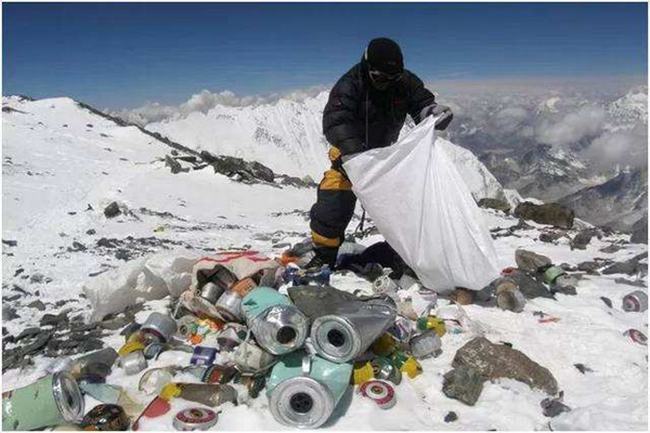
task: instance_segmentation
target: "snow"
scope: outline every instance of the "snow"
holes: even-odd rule
[[[93,247],[99,238],[151,237],[180,243],[165,252],[184,256],[237,247],[253,248],[271,256],[280,254],[286,243],[295,243],[309,234],[308,222],[299,211],[308,211],[315,198],[315,190],[240,184],[206,169],[173,175],[160,159],[171,150],[133,127],[122,127],[82,109],[67,97],[33,102],[4,97],[3,104],[24,112],[3,113],[3,239],[19,241],[15,248],[3,244],[3,297],[17,292],[10,290],[15,283],[29,292],[13,304],[20,318],[2,323],[11,335],[37,323],[44,313],[55,313],[67,308],[82,314],[89,304],[79,296],[84,283],[92,279],[88,274],[104,269],[123,269],[126,263]],[[577,285],[578,296],[558,295],[557,300],[537,299],[529,301],[521,314],[471,305],[463,308],[493,342],[508,342],[553,373],[572,411],[551,419],[543,416],[539,403],[546,395],[519,382],[504,380],[487,383],[476,405],[471,407],[446,397],[441,391],[443,374],[450,370],[454,352],[474,336],[469,333],[443,335],[443,354],[421,362],[425,373],[414,379],[405,378],[397,388],[397,406],[385,412],[350,390],[324,429],[339,430],[615,430],[648,430],[648,371],[647,348],[631,342],[622,332],[635,327],[648,335],[647,313],[624,313],[620,307],[623,296],[637,288],[613,281],[622,275],[585,276]],[[625,260],[647,250],[645,245],[627,244],[615,254],[602,253],[598,249],[630,237],[618,234],[592,241],[586,250],[571,250],[566,238],[552,244],[537,241],[542,225],[530,223],[534,228],[494,240],[500,267],[514,266],[514,252],[519,246],[572,265],[598,257]],[[217,430],[289,430],[272,419],[265,395],[253,400],[222,407]],[[37,356],[33,368],[6,371],[2,378],[2,391],[27,384],[42,375],[52,359]],[[138,376],[129,377],[116,367],[107,382],[124,387],[132,398],[144,404],[150,399],[137,391]],[[350,274],[334,276],[332,283],[343,290],[368,289],[368,283]],[[491,210],[481,210],[490,228],[515,226],[518,220]],[[171,350],[149,364],[149,368],[188,362],[190,354]],[[143,430],[172,430],[170,415],[140,423]],[[114,199],[133,212],[106,220],[103,208]],[[164,311],[169,299],[147,302],[147,310],[138,313],[136,319],[142,322],[151,311]],[[256,145],[241,135],[238,144],[248,160]],[[117,349],[124,339],[116,332],[105,338],[105,343]],[[540,310],[561,320],[542,324],[533,313]],[[21,277],[39,272],[53,281],[34,283]],[[38,298],[48,305],[43,312],[25,306]],[[89,250],[78,252],[66,251],[73,241],[82,242]],[[177,399],[172,402],[171,414],[192,404]],[[458,421],[449,424],[442,421],[449,410],[458,413]],[[580,362],[595,371],[582,374],[573,365]],[[367,246],[382,238],[376,234],[360,241]],[[140,208],[173,214],[167,217],[144,212]],[[289,105],[279,104],[287,117],[292,113]],[[68,304],[55,308],[52,302],[69,299]],[[603,303],[602,295],[612,300],[612,310]],[[237,123],[223,123],[220,127],[234,129]],[[87,409],[98,403],[87,397]],[[317,129],[308,133],[316,140]],[[87,229],[97,230],[93,236],[86,233]]]

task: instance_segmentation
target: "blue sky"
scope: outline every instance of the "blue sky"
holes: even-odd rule
[[[35,97],[68,96],[105,108],[135,107],[149,100],[175,105],[202,89],[217,91],[228,89],[240,94],[268,93],[332,83],[359,59],[369,38],[388,35],[401,43],[407,67],[426,81],[445,79],[480,79],[508,77],[585,77],[647,74],[647,7],[646,3],[620,4],[509,4],[433,4],[413,3],[391,4],[246,4],[78,4],[3,4],[3,95],[20,93]]]

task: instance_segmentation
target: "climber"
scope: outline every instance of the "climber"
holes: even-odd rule
[[[328,154],[332,167],[325,172],[317,192],[317,200],[310,212],[310,225],[315,256],[308,264],[307,268],[319,268],[324,265],[334,268],[339,247],[344,239],[344,232],[352,217],[357,199],[351,189],[351,184],[342,167],[342,157],[374,148],[385,147],[396,142],[407,115],[411,116],[416,124],[428,116],[438,116],[435,128],[443,131],[454,118],[450,108],[436,103],[434,95],[424,87],[423,82],[414,74],[404,68],[402,52],[398,44],[389,38],[376,38],[371,41],[365,50],[361,60],[340,78],[331,91],[323,115],[323,130],[330,147]]]

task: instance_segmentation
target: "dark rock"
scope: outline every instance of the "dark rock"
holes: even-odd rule
[[[67,312],[63,312],[57,315],[51,314],[46,314],[41,318],[40,322],[40,326],[47,326],[51,325],[52,326],[57,327],[61,325],[67,324],[68,322]]]
[[[16,247],[17,245],[17,241],[13,240],[8,240],[2,239],[2,243],[11,247]]]
[[[604,264],[594,261],[584,261],[586,262],[582,262],[577,265],[577,270],[585,272],[591,274],[598,274],[597,270],[604,266],[602,265]]]
[[[456,421],[458,419],[458,415],[453,411],[449,411],[444,418],[444,422],[448,423]]]
[[[561,231],[543,231],[539,236],[539,240],[543,242],[550,243],[552,243],[565,236],[566,236],[566,233]]]
[[[608,253],[614,253],[622,249],[623,247],[619,245],[613,244],[612,244],[608,246],[600,249],[599,251],[601,252]]]
[[[556,294],[560,294],[573,296],[577,295],[577,289],[573,286],[569,285],[565,286],[561,285],[553,285],[550,290],[550,293],[554,295]]]
[[[113,330],[117,330],[126,326],[131,322],[127,318],[119,316],[112,319],[105,320],[99,323],[99,326],[104,329]]]
[[[24,268],[20,268],[16,270],[14,274],[14,277],[16,277],[22,273],[24,272]]]
[[[275,175],[271,169],[256,161],[249,162],[239,158],[223,155],[216,157],[210,154],[210,161],[204,157],[204,160],[212,165],[216,172],[246,183],[254,183],[262,181],[270,183],[274,183]],[[203,151],[201,154],[203,158]]]
[[[457,351],[452,363],[453,368],[465,368],[474,369],[487,380],[493,380],[501,378],[507,378],[514,379],[527,384],[532,387],[540,389],[554,396],[558,391],[557,382],[549,370],[541,366],[519,351],[503,345],[492,343],[484,337],[476,337],[466,344]]]
[[[114,248],[118,246],[120,242],[116,239],[109,239],[102,237],[96,242],[96,246],[100,247],[109,248]]]
[[[104,214],[107,218],[111,218],[116,216],[120,214],[121,212],[120,208],[117,202],[111,202],[104,210]]]
[[[561,413],[570,411],[571,409],[562,402],[563,398],[563,391],[558,398],[546,398],[541,401],[540,406],[542,407],[544,416],[549,417],[555,417],[561,414]]]
[[[87,249],[87,247],[81,243],[76,241],[75,240],[72,244],[72,247],[68,247],[67,251],[71,252],[86,251]]]
[[[603,270],[602,269],[602,274],[608,275],[620,273],[629,275],[633,275],[639,272],[642,268],[637,258],[633,258],[629,260],[624,262],[615,262]]]
[[[609,298],[605,297],[600,297],[600,298],[605,304],[606,305],[610,308],[614,307],[613,306],[612,302]]]
[[[44,311],[46,308],[45,304],[41,301],[40,300],[36,300],[32,302],[28,304],[27,303],[27,307],[32,308],[34,308],[40,311]]]
[[[581,231],[570,241],[570,247],[573,251],[573,249],[580,249],[585,250],[587,245],[590,243],[592,238],[597,235],[597,230],[593,229],[586,229]]]
[[[541,269],[546,268],[552,265],[551,259],[543,255],[530,251],[522,249],[517,249],[515,252],[515,261],[518,268],[524,271],[533,273],[537,272]]]
[[[483,383],[485,379],[477,370],[467,367],[458,367],[446,373],[443,378],[443,393],[450,398],[456,399],[470,406],[475,404],[479,397],[483,389]]]
[[[81,353],[101,349],[104,347],[104,342],[101,340],[94,338],[88,338],[83,341],[79,347]]]
[[[87,204],[87,208],[86,211],[91,211],[95,209],[90,205],[92,204]]]
[[[96,234],[96,230],[92,229],[90,229],[86,231],[86,234],[89,235],[94,235]]]
[[[646,212],[643,217],[633,224],[632,229],[632,234],[630,240],[631,243],[639,243],[648,244],[648,216]]]
[[[510,213],[511,207],[507,201],[493,198],[483,198],[478,201],[478,206],[484,208],[488,208],[498,210],[503,212],[506,214]]]
[[[93,124],[86,124],[86,127],[91,128],[93,128]]]
[[[513,280],[514,280],[522,294],[528,299],[533,299],[538,297],[553,298],[553,296],[545,285],[536,279],[531,275],[519,269],[514,269],[506,275]]]
[[[620,278],[615,278],[615,283],[631,285],[631,286],[640,287],[647,287],[645,283],[641,280],[637,280],[635,281],[624,278],[618,277]]]
[[[580,371],[580,373],[584,374],[587,372],[593,372],[593,370],[585,365],[581,363],[577,363],[573,365]]]
[[[30,277],[30,282],[33,283],[40,283],[44,282],[45,278],[46,277],[42,274],[37,272],[37,273],[32,274]]]
[[[552,226],[568,229],[572,228],[575,216],[573,210],[557,204],[553,203],[537,205],[531,202],[523,202],[518,205],[514,212],[515,216],[529,220],[531,220],[539,224],[554,225]]]
[[[166,166],[170,167],[172,174],[177,174],[183,171],[184,171],[182,165],[176,160],[168,155],[166,155],[165,158],[165,166]],[[189,169],[184,170],[188,172]]]
[[[2,317],[4,321],[12,320],[16,319],[20,317],[16,312],[16,309],[8,305],[3,304],[2,309]]]
[[[125,249],[118,249],[115,254],[115,258],[119,260],[121,260],[128,261],[132,259],[132,253],[129,251]]]
[[[24,329],[19,335],[14,338],[16,342],[21,340],[25,338],[32,338],[41,333],[43,331],[38,327],[32,327]]]

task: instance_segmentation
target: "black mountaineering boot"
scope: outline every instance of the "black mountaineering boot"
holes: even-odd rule
[[[334,270],[338,251],[338,248],[326,247],[314,247],[314,257],[303,267],[307,270],[319,270],[325,265],[329,266],[330,270]]]

